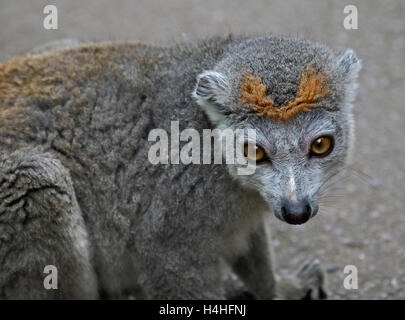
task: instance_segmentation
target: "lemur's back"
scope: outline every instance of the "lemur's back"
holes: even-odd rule
[[[217,39],[208,42],[164,49],[135,44],[121,44],[89,45],[73,49],[64,49],[38,55],[14,58],[0,65],[0,152],[7,153],[23,148],[38,147],[39,152],[49,152],[61,161],[70,171],[79,204],[87,226],[100,274],[118,287],[121,281],[128,281],[127,274],[123,280],[118,279],[120,274],[114,263],[119,261],[118,270],[125,270],[125,249],[136,241],[134,234],[144,237],[148,229],[148,219],[153,220],[154,228],[159,228],[159,219],[171,214],[181,215],[190,211],[193,206],[198,206],[202,216],[195,218],[195,227],[186,231],[196,233],[202,220],[209,224],[213,218],[210,214],[222,196],[208,185],[217,184],[220,191],[222,185],[218,182],[221,176],[225,184],[228,178],[223,167],[217,166],[152,165],[147,158],[150,144],[147,140],[150,129],[161,128],[170,133],[170,121],[180,120],[180,130],[187,128],[203,129],[211,127],[202,111],[195,106],[191,107],[191,95],[198,72],[211,67],[231,39]],[[171,233],[182,228],[166,222],[168,241]],[[208,197],[214,202],[206,202]],[[230,182],[229,189],[234,188]]]
[[[200,60],[205,64],[209,63],[209,55],[222,49],[206,44],[206,52],[197,47],[164,49],[135,44],[121,44],[89,45],[78,48],[55,51],[41,55],[14,58],[0,65],[0,152],[8,152],[25,147],[41,146],[44,150],[54,153],[69,169],[80,190],[79,196],[95,196],[103,189],[107,192],[89,206],[88,210],[92,210],[93,206],[101,208],[109,207],[112,203],[105,198],[109,195],[116,196],[124,177],[127,165],[136,162],[135,170],[141,172],[147,167],[154,170],[146,158],[147,138],[149,131],[154,128],[170,129],[170,120],[181,120],[183,125],[205,128],[210,127],[201,111],[196,108],[191,110],[189,104],[196,74],[204,68],[192,70],[193,60],[198,59],[198,55],[206,57]],[[130,197],[133,191],[128,190],[128,195],[121,194],[122,198]]]

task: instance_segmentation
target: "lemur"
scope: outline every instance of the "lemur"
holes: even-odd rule
[[[319,195],[326,181],[343,169],[353,143],[352,105],[360,62],[351,48],[339,56],[323,45],[300,39],[271,36],[255,37],[228,36],[187,42],[165,47],[134,43],[117,43],[85,44],[72,48],[63,48],[12,58],[0,65],[0,299],[79,299],[120,298],[135,291],[138,299],[228,299],[226,286],[223,282],[223,264],[230,266],[255,299],[281,299],[321,298],[325,296],[325,280],[321,266],[317,261],[306,263],[289,276],[280,277],[273,272],[268,221],[273,215],[289,224],[302,224],[317,214]],[[236,175],[237,165],[217,164],[152,164],[148,161],[149,133],[154,127],[170,131],[170,122],[179,120],[180,129],[193,128],[200,132],[205,128],[254,129],[257,137],[252,152],[245,155],[256,163],[256,171],[250,175]],[[44,289],[44,268],[48,265],[56,266],[58,273],[58,289]]]

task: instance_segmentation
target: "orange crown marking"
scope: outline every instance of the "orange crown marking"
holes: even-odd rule
[[[288,104],[279,108],[274,108],[274,101],[270,98],[266,96],[266,87],[260,78],[249,75],[245,75],[241,86],[240,98],[242,102],[253,107],[259,116],[263,116],[266,115],[273,119],[284,121],[286,121],[292,118],[300,112],[307,112],[312,108],[317,101],[327,95],[328,91],[326,84],[326,79],[324,75],[317,73],[311,69],[305,69],[301,75],[299,88],[295,99],[288,102]]]

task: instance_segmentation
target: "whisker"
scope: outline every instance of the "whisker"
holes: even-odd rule
[[[343,194],[334,194],[332,195],[322,195],[321,197],[324,199],[333,198],[331,199],[336,198],[341,198],[347,196]]]
[[[374,187],[373,186],[371,182],[373,179],[373,178],[360,170],[360,169],[352,167],[353,166],[349,166],[348,165],[347,170],[351,170],[354,175],[361,181],[365,183],[370,187]]]

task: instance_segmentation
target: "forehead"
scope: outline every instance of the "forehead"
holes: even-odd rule
[[[326,76],[320,72],[307,68],[302,72],[295,98],[286,103],[282,106],[276,107],[274,100],[270,97],[266,96],[268,90],[260,78],[249,75],[243,77],[239,94],[240,101],[246,108],[254,111],[260,116],[266,116],[272,119],[282,121],[287,121],[293,118],[298,114],[302,112],[307,112],[314,108],[319,101],[327,96],[329,92]]]
[[[287,121],[279,121],[264,117],[259,117],[255,115],[251,115],[240,125],[246,128],[256,130],[256,138],[258,142],[276,144],[298,144],[304,141],[311,140],[320,135],[327,134],[335,134],[339,132],[341,128],[335,114],[331,112],[327,112],[323,110],[314,110],[312,111],[298,114],[296,117]]]

